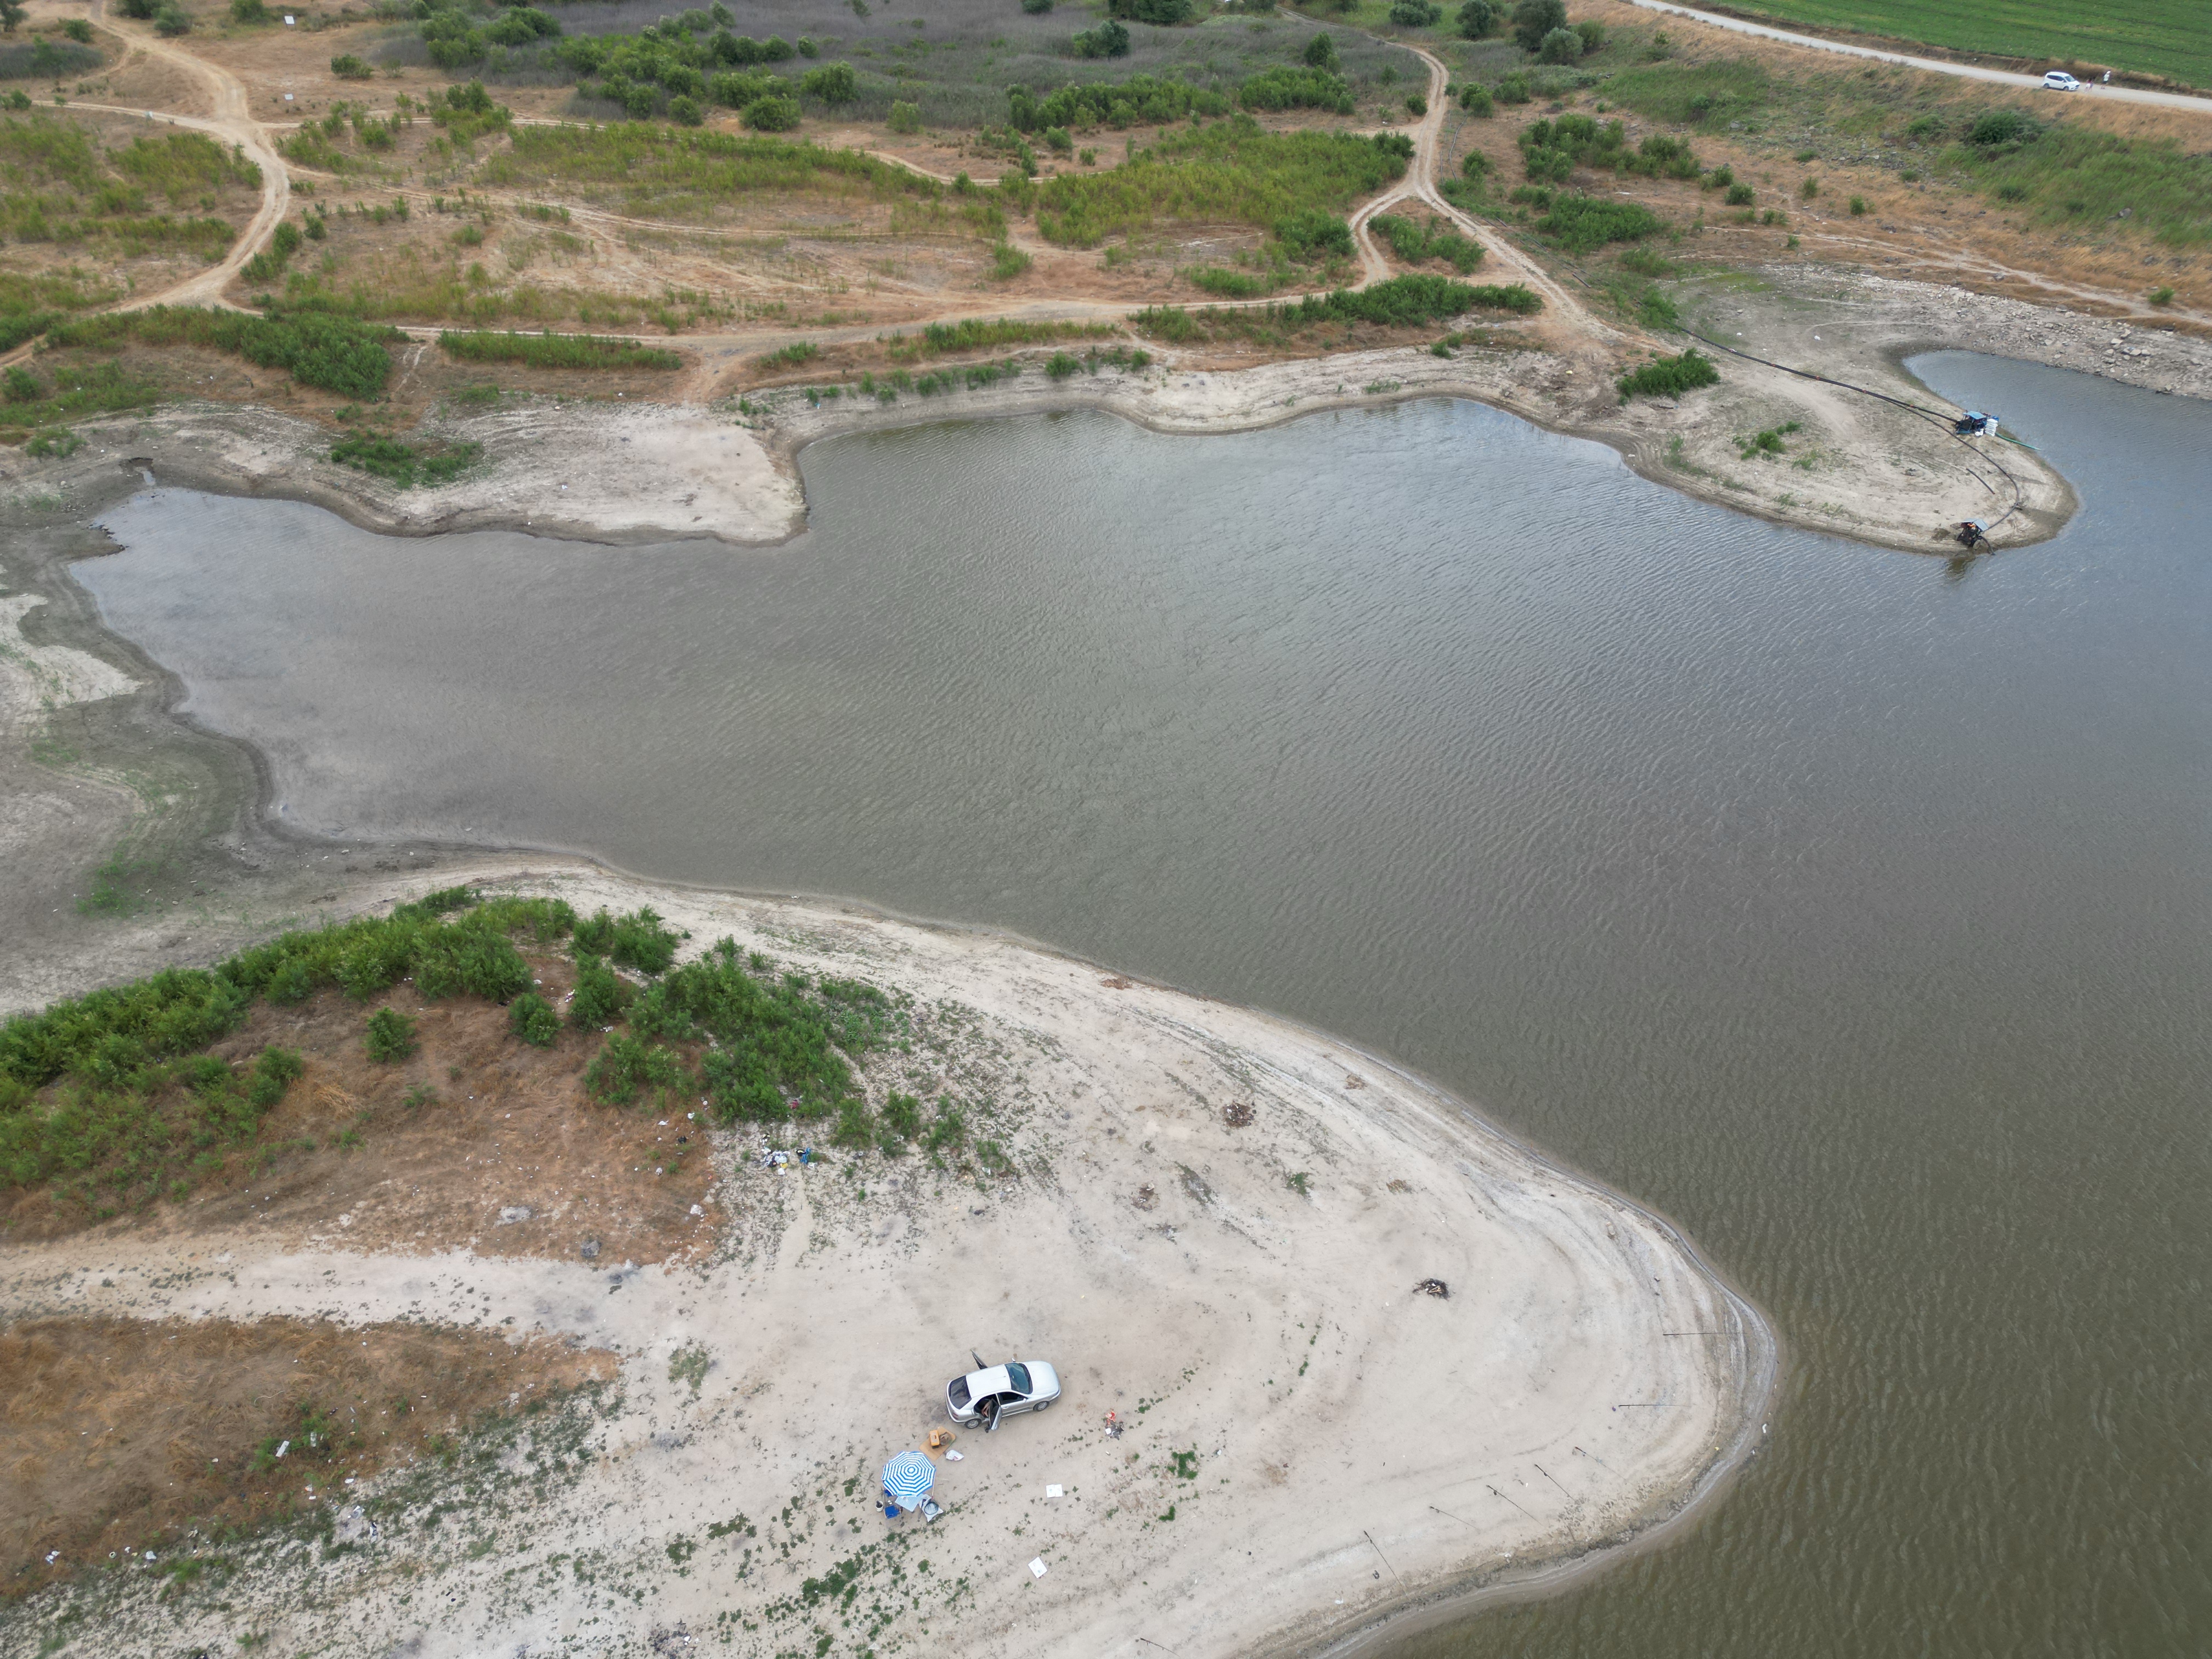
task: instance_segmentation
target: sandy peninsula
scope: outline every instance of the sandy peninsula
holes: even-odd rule
[[[5,1316],[438,1322],[515,1341],[554,1336],[620,1356],[619,1387],[589,1424],[590,1455],[550,1480],[477,1477],[444,1499],[462,1526],[405,1505],[376,1513],[377,1484],[340,1494],[342,1553],[276,1540],[240,1547],[222,1603],[163,1601],[153,1572],[50,1592],[15,1614],[39,1625],[83,1596],[113,1655],[230,1647],[240,1631],[265,1632],[273,1651],[453,1656],[506,1652],[775,1654],[831,1637],[838,1651],[1114,1652],[1152,1643],[1184,1656],[1316,1651],[1409,1608],[1606,1559],[1680,1516],[1756,1449],[1777,1360],[1766,1324],[1667,1223],[1518,1145],[1420,1080],[1291,1022],[1137,981],[1009,940],[818,907],[643,886],[581,867],[518,873],[512,864],[448,872],[592,906],[652,903],[701,945],[726,935],[799,969],[866,978],[940,1012],[960,1030],[970,1091],[981,1074],[1012,1172],[961,1182],[915,1158],[763,1169],[757,1130],[714,1131],[715,1241],[683,1266],[581,1261],[555,1221],[542,1256],[349,1248],[377,1233],[374,1200],[291,1237],[87,1237],[6,1252]],[[962,1437],[938,1468],[941,1520],[889,1524],[870,1502],[878,1465],[944,1421],[943,1388],[974,1351],[1056,1364],[1066,1389],[1055,1409]],[[872,1066],[868,1092],[929,1086],[946,1056],[920,1048]],[[401,890],[356,892],[349,907],[373,910]]]

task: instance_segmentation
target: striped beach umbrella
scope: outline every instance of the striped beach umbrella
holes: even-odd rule
[[[897,1454],[884,1465],[882,1484],[886,1493],[903,1507],[913,1508],[933,1488],[935,1468],[922,1452],[909,1449]]]

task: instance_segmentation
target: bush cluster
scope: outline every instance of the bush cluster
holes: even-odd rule
[[[1319,209],[1302,209],[1278,218],[1272,228],[1276,241],[1291,258],[1303,262],[1313,262],[1332,258],[1350,258],[1354,252],[1354,243],[1347,220]]]
[[[233,352],[259,366],[286,369],[297,382],[360,400],[380,396],[391,372],[386,343],[404,338],[399,331],[306,309],[272,308],[264,316],[177,307],[154,307],[142,311],[104,313],[58,325],[48,332],[54,346],[105,347],[132,343],[151,345],[187,344]]]
[[[1008,126],[1022,133],[1036,133],[1052,127],[1068,129],[1105,127],[1120,130],[1136,125],[1165,125],[1197,116],[1217,117],[1227,114],[1233,106],[1226,94],[1179,81],[1139,74],[1124,82],[1069,85],[1040,100],[1021,87],[1010,88]]]
[[[574,913],[559,901],[507,898],[483,903],[458,888],[396,908],[391,915],[284,935],[206,970],[169,969],[126,987],[102,990],[9,1019],[0,1030],[0,1178],[16,1187],[64,1176],[70,1197],[97,1214],[110,1203],[178,1194],[222,1165],[224,1148],[249,1140],[302,1067],[296,1053],[269,1048],[242,1072],[204,1050],[239,1029],[257,998],[289,1004],[330,986],[366,1000],[411,975],[423,996],[513,996],[531,981],[512,935],[526,932],[542,941],[566,933]],[[414,1041],[405,1017],[384,1009],[368,1028],[373,1057],[401,1058]]]
[[[1517,141],[1523,155],[1525,176],[1537,183],[1564,183],[1577,166],[1644,176],[1694,179],[1703,173],[1702,165],[1686,142],[1664,134],[1650,135],[1633,151],[1626,147],[1625,125],[1618,119],[1601,123],[1587,115],[1567,113],[1551,119],[1540,118],[1523,129]],[[1716,176],[1715,183],[1724,185],[1731,180]]]
[[[453,443],[434,447],[410,445],[388,436],[356,433],[339,441],[330,452],[332,461],[386,479],[404,489],[415,488],[418,483],[434,486],[453,481],[483,459],[482,445],[472,442]]]
[[[1171,343],[1185,343],[1203,337],[1216,323],[1232,317],[1243,326],[1287,331],[1324,322],[1372,324],[1399,326],[1433,322],[1478,308],[1498,309],[1526,316],[1541,309],[1541,298],[1522,284],[1474,286],[1439,276],[1407,273],[1358,290],[1344,289],[1233,313],[1204,311],[1192,313],[1177,307],[1152,307],[1131,315],[1130,323],[1140,331]]]
[[[1551,201],[1546,212],[1535,222],[1538,231],[1559,241],[1569,252],[1585,254],[1609,242],[1634,240],[1664,229],[1666,222],[1641,204],[1580,195],[1561,195]]]
[[[1677,397],[1685,392],[1717,383],[1721,379],[1714,362],[1692,348],[1677,356],[1655,358],[1620,378],[1617,383],[1623,404],[1634,397]]]
[[[677,352],[624,339],[594,336],[484,331],[441,331],[440,348],[450,356],[466,362],[520,363],[536,368],[676,369],[683,360]]]
[[[1278,111],[1297,108],[1314,108],[1345,115],[1353,114],[1356,106],[1350,84],[1342,76],[1325,67],[1276,65],[1248,78],[1238,88],[1237,101],[1246,110]]]
[[[1389,243],[1395,256],[1404,264],[1419,264],[1432,259],[1444,259],[1463,276],[1473,271],[1485,255],[1482,247],[1441,218],[1432,217],[1424,224],[1395,215],[1376,215],[1369,221],[1370,226]]]
[[[1078,33],[1070,40],[1070,52],[1079,58],[1092,59],[1116,58],[1128,55],[1132,42],[1128,30],[1121,22],[1110,18],[1092,28]]]

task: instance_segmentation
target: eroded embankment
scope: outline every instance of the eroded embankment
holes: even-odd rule
[[[94,512],[150,472],[162,482],[211,491],[311,501],[379,532],[422,536],[492,527],[614,544],[707,537],[747,545],[781,543],[805,526],[805,503],[795,459],[816,438],[914,422],[1103,408],[1163,432],[1244,432],[1320,410],[1422,396],[1466,397],[1618,449],[1648,478],[1742,512],[1883,545],[1927,551],[1960,519],[2004,517],[1996,544],[2017,545],[2055,534],[2075,505],[2065,480],[2032,452],[2008,442],[1961,445],[1939,420],[1742,358],[1725,358],[1721,384],[1677,399],[1620,401],[1610,351],[1566,332],[1504,327],[1464,334],[1449,356],[1407,347],[1237,367],[1114,367],[1050,380],[1037,361],[1015,380],[883,403],[842,397],[817,402],[795,385],[710,406],[538,401],[486,416],[433,415],[426,434],[483,446],[487,464],[447,485],[403,490],[328,460],[329,433],[310,421],[253,406],[191,405],[86,428],[87,449],[64,462],[0,454],[12,510]],[[2187,396],[2212,394],[2212,343],[1940,287],[1791,266],[1699,291],[1687,309],[1704,334],[1752,354],[1948,414],[1955,411],[1899,368],[1902,352],[1952,345],[2075,367]],[[1789,465],[1751,443],[1764,430],[1787,433]]]
[[[76,1601],[118,1654],[264,1634],[277,1645],[455,1654],[585,1633],[624,1651],[678,1632],[766,1655],[829,1632],[886,1652],[911,1642],[983,1655],[1029,1650],[1037,1633],[1088,1651],[1144,1639],[1198,1655],[1321,1643],[1437,1595],[1511,1581],[1650,1534],[1750,1451],[1772,1377],[1775,1349],[1763,1322],[1661,1220],[1524,1151],[1419,1082],[1288,1022],[1139,983],[1005,940],[809,907],[645,886],[577,869],[522,882],[585,907],[651,902],[699,945],[726,934],[792,971],[869,980],[930,1017],[868,1067],[872,1100],[897,1089],[964,1117],[967,1154],[838,1151],[826,1165],[761,1168],[757,1129],[714,1131],[722,1244],[702,1269],[585,1261],[564,1236],[534,1255],[356,1253],[234,1235],[121,1230],[9,1252],[9,1316],[256,1320],[300,1314],[368,1330],[396,1321],[574,1341],[623,1355],[619,1394],[553,1471],[511,1449],[506,1477],[479,1472],[434,1492],[413,1474],[362,1482],[363,1522],[334,1541],[235,1547],[220,1596],[119,1568],[23,1604],[9,1617],[33,1630]],[[974,1350],[1057,1364],[1066,1390],[1053,1411],[962,1439],[937,1470],[942,1521],[890,1527],[870,1504],[876,1467],[943,1419],[942,1388]],[[347,1195],[352,1225],[373,1231],[398,1193]]]

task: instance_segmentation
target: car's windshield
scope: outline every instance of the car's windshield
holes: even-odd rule
[[[1031,1380],[1027,1366],[1017,1362],[1009,1364],[1006,1368],[1009,1379],[1013,1387],[1018,1392],[1025,1396],[1032,1392]]]

